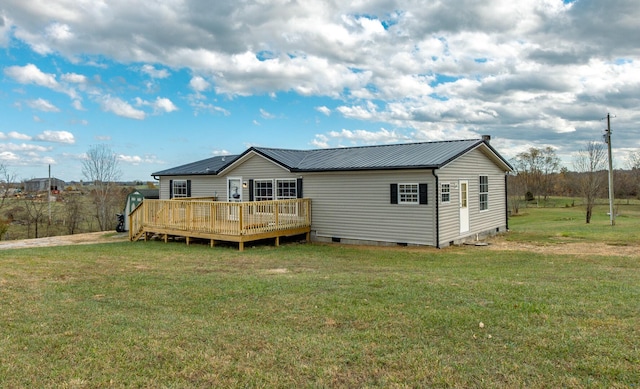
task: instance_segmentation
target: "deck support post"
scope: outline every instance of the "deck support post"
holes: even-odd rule
[[[278,247],[280,243],[280,236],[276,236],[275,239],[275,246]]]
[[[210,241],[210,246],[212,249],[215,245],[215,241],[216,240],[212,239]]]
[[[242,251],[240,252],[244,251],[244,242],[240,241],[239,244],[239,251]]]
[[[188,235],[186,238],[186,241],[187,247],[190,243],[190,238]]]

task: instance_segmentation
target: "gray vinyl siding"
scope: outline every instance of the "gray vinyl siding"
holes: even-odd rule
[[[170,181],[177,180],[191,180],[191,197],[207,197],[218,196],[219,199],[225,196],[226,190],[226,181],[222,182],[212,175],[198,175],[194,176],[168,176],[160,177],[160,199],[170,199]]]
[[[238,178],[242,178],[243,182],[247,182],[252,179],[276,179],[297,178],[301,176],[290,172],[289,171],[273,162],[268,160],[261,156],[257,155],[251,155],[249,157],[236,167],[228,171],[222,176],[220,178],[223,182],[223,189],[226,185],[226,181],[228,177]],[[242,199],[245,201],[249,201],[249,188],[242,188]],[[226,201],[226,197],[221,200]]]
[[[446,244],[451,241],[456,241],[462,238],[491,231],[497,228],[503,231],[506,227],[505,180],[505,173],[479,149],[475,149],[457,159],[445,167],[437,171],[439,179],[439,184],[451,183],[451,201],[447,203],[440,203],[439,207],[440,221],[440,244]],[[469,232],[460,235],[459,191],[458,180],[468,180],[469,206]],[[479,201],[479,178],[482,175],[488,176],[489,190],[488,209],[480,212]]]
[[[227,201],[227,177],[240,178],[245,182],[251,179],[270,179],[297,178],[299,175],[291,173],[280,166],[260,156],[254,155],[249,157],[243,163],[219,176],[211,175],[183,176],[168,176],[160,177],[160,199],[169,199],[169,180],[191,180],[191,193],[192,197],[204,197],[217,196],[219,201]],[[245,202],[249,200],[249,188],[242,188],[242,198]]]
[[[427,245],[435,245],[435,214],[434,210],[435,181],[431,171],[406,171],[329,172],[319,173],[306,173],[303,178],[304,188],[304,198],[312,198],[312,231],[317,237],[380,242],[390,242]],[[428,205],[390,204],[390,185],[394,183],[427,183]]]

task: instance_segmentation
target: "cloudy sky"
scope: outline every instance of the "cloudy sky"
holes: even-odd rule
[[[570,169],[572,155],[589,141],[602,139],[607,113],[612,113],[614,162],[624,168],[627,153],[640,149],[640,7],[635,0],[353,0],[240,0],[235,2],[200,0],[162,0],[139,2],[124,0],[3,0],[0,4],[0,160],[21,178],[46,177],[49,163],[55,176],[67,181],[80,179],[83,154],[93,145],[107,143],[118,156],[124,179],[149,180],[152,172],[220,154],[238,154],[251,145],[299,149],[473,138],[490,133],[494,145],[507,159],[531,147],[553,146]]]

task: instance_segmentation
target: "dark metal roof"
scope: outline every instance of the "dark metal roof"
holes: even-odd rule
[[[136,189],[133,193],[137,192],[145,198],[148,199],[159,199],[159,189]]]
[[[225,156],[218,156],[198,161],[172,168],[153,173],[152,176],[166,176],[189,175],[205,175],[209,174],[214,175],[218,174],[220,170],[236,159],[239,155],[227,155]]]
[[[508,162],[503,158],[485,141],[479,139],[469,140],[445,141],[358,147],[306,150],[296,150],[256,147],[252,147],[239,156],[227,156],[225,162],[216,157],[155,173],[153,175],[217,174],[235,161],[239,161],[247,154],[254,152],[280,165],[293,172],[369,170],[405,169],[420,168],[434,169],[442,167],[463,154],[481,145],[485,145],[498,162],[502,162],[507,170],[512,169]],[[218,164],[215,170],[210,166],[215,158]],[[208,166],[210,170],[206,174],[202,171]]]

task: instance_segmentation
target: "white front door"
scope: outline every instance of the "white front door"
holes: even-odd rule
[[[460,220],[460,233],[464,233],[469,231],[469,218],[468,195],[468,180],[459,180],[459,198]]]

